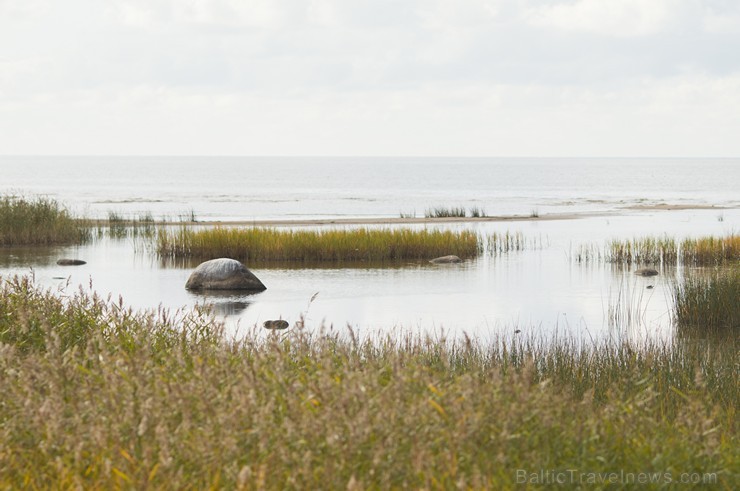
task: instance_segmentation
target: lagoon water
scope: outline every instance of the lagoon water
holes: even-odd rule
[[[268,319],[283,318],[293,323],[305,315],[307,327],[349,325],[363,333],[397,330],[466,333],[483,339],[520,330],[537,335],[567,333],[582,339],[625,336],[671,338],[671,288],[678,277],[698,272],[665,267],[657,278],[641,278],[630,269],[599,262],[577,263],[572,254],[582,243],[602,247],[609,239],[667,235],[678,238],[736,233],[740,222],[740,159],[502,159],[408,158],[0,157],[0,192],[50,196],[68,205],[77,214],[105,218],[111,211],[131,218],[150,213],[158,220],[195,215],[198,220],[242,220],[397,217],[401,214],[423,216],[425,209],[437,206],[478,207],[490,215],[585,214],[574,219],[417,225],[472,228],[483,234],[520,231],[530,243],[528,250],[493,256],[489,255],[457,265],[436,266],[425,263],[405,263],[384,267],[354,266],[249,265],[269,289],[256,295],[200,296],[183,290],[192,265],[172,265],[158,259],[137,239],[104,239],[82,246],[63,248],[0,249],[0,276],[33,273],[38,282],[70,295],[79,287],[119,297],[136,308],[188,308],[197,303],[210,303],[233,330],[245,330]],[[81,257],[89,264],[68,269],[54,264],[59,257]],[[665,203],[686,209],[664,210],[650,208]],[[617,314],[623,319],[618,329],[609,319]]]

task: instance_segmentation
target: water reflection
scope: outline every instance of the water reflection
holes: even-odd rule
[[[251,304],[250,302],[238,301],[220,301],[212,303],[213,312],[217,315],[225,317],[238,315],[245,311]]]
[[[204,304],[210,306],[216,315],[226,317],[240,315],[255,302],[254,297],[261,292],[250,293],[240,290],[209,290],[207,291],[190,291],[189,295],[194,298],[196,303]]]

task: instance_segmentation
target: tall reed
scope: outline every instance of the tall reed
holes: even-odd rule
[[[157,251],[163,257],[192,257],[205,258],[228,257],[245,261],[386,261],[416,259],[428,259],[444,255],[453,254],[463,258],[474,257],[482,251],[482,241],[476,233],[469,231],[454,231],[399,229],[369,229],[283,230],[272,228],[226,228],[220,227],[195,230],[186,226],[175,230],[160,230],[157,239]]]
[[[672,345],[582,344],[576,340],[500,339],[484,344],[471,339],[456,341],[418,336],[380,336],[361,339],[352,332],[332,333],[304,328],[277,335],[248,331],[240,340],[226,336],[222,327],[204,313],[133,312],[121,303],[82,292],[59,295],[41,289],[24,277],[4,280],[0,288],[0,367],[0,488],[87,489],[287,489],[353,489],[444,488],[509,489],[522,484],[520,471],[535,473],[543,469],[577,469],[586,472],[648,472],[679,479],[681,473],[697,473],[697,479],[724,489],[736,489],[739,448],[734,417],[738,402],[736,344],[689,343]],[[591,487],[586,481],[574,481],[573,487]]]
[[[534,248],[538,247],[536,240],[533,239],[527,240],[522,232],[518,231],[513,233],[508,231],[504,232],[505,233],[494,232],[487,237],[487,247],[489,254],[494,255],[502,254],[510,252],[526,250],[529,247]],[[541,249],[541,241],[539,246]]]
[[[605,255],[606,261],[625,264],[677,264],[679,261],[687,265],[717,265],[740,260],[740,235],[732,234],[724,237],[718,237],[710,236],[684,240],[679,243],[675,239],[667,237],[658,238],[652,237],[647,237],[624,240],[613,240],[607,244]]]
[[[113,211],[109,211],[107,221],[97,221],[97,236],[100,237],[108,236],[116,239],[131,238],[154,238],[156,231],[156,222],[151,212],[146,212],[143,214],[137,215],[132,218],[127,218],[119,213]]]
[[[736,265],[726,270],[720,270],[705,277],[694,275],[688,277],[674,287],[675,311],[675,318],[679,333],[693,337],[703,337],[721,335],[725,335],[734,340],[740,335],[740,266]]]
[[[67,210],[52,199],[43,197],[29,198],[14,196],[1,196],[0,201],[0,246],[45,245],[68,244],[80,243],[88,240],[91,236],[89,228],[83,222],[76,220]]]
[[[681,242],[681,257],[684,264],[691,265],[719,265],[730,262],[736,262],[740,261],[740,235],[734,234],[723,237],[703,237],[695,239],[687,239]]]
[[[674,239],[667,237],[657,238],[651,237],[638,238],[625,240],[613,240],[608,243],[604,257],[609,262],[628,264],[648,264],[675,263],[678,257],[678,245]]]

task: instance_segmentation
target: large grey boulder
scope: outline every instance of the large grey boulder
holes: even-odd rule
[[[185,286],[189,290],[239,290],[262,291],[266,290],[265,285],[249,270],[240,262],[234,259],[220,258],[201,263],[193,272],[190,276]]]
[[[635,271],[635,274],[642,276],[655,276],[659,274],[659,273],[656,269],[652,268],[642,268]]]
[[[448,264],[461,263],[462,261],[458,256],[454,255],[446,255],[448,256],[439,257],[431,260],[428,262],[435,264]]]

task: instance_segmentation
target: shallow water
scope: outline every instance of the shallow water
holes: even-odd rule
[[[81,287],[123,298],[127,304],[137,308],[188,307],[198,303],[209,303],[234,333],[277,317],[293,323],[305,316],[307,327],[350,325],[361,333],[385,332],[397,328],[419,332],[464,333],[484,339],[521,330],[523,335],[570,334],[578,338],[670,338],[672,330],[670,319],[672,284],[687,271],[666,267],[657,278],[636,277],[633,270],[599,262],[584,264],[573,261],[573,252],[583,243],[602,245],[609,239],[667,235],[680,239],[690,236],[723,235],[738,231],[740,209],[722,210],[721,221],[716,210],[660,211],[556,221],[495,222],[439,225],[446,228],[471,228],[481,233],[519,232],[537,244],[528,250],[493,256],[486,255],[459,265],[436,265],[411,262],[389,265],[316,266],[255,264],[248,265],[269,289],[254,295],[194,294],[183,289],[193,265],[174,267],[145,250],[140,239],[104,239],[82,246],[62,248],[0,249],[0,272],[2,276],[33,273],[40,284],[69,291]],[[72,257],[87,260],[87,265],[72,267],[56,266],[57,258]],[[610,318],[615,312],[622,317],[616,328]]]
[[[481,158],[301,157],[291,158],[269,157],[22,157],[0,156],[0,193],[14,192],[49,195],[70,206],[74,212],[91,217],[107,217],[110,212],[130,217],[151,213],[156,220],[188,218],[193,214],[200,220],[243,220],[366,217],[397,217],[401,214],[424,216],[425,210],[436,207],[482,208],[489,215],[518,215],[585,212],[621,211],[627,206],[659,204],[710,204],[739,207],[740,159],[534,159]]]

